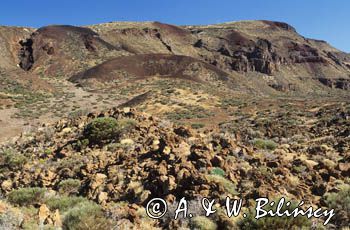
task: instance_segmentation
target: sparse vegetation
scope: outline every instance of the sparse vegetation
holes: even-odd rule
[[[4,212],[3,208],[0,212],[0,229],[4,230],[13,229],[20,229],[22,223],[24,218],[22,213],[18,210],[14,208],[8,207],[9,205],[6,203],[2,201],[0,201],[0,207],[2,208],[6,207],[6,211]]]
[[[78,117],[86,115],[88,113],[87,110],[83,109],[78,109],[78,110],[70,112],[68,116],[68,118],[73,119],[77,118]]]
[[[205,124],[201,123],[195,123],[191,124],[191,127],[195,129],[199,129],[205,127]]]
[[[186,109],[179,109],[170,113],[167,113],[166,115],[168,119],[173,120],[195,119],[202,118],[207,118],[213,115],[213,113],[201,107],[195,106],[186,106],[185,105]]]

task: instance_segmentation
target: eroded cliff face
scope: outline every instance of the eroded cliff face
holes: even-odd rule
[[[224,37],[211,37],[198,31],[192,31],[197,34],[200,39],[193,45],[199,49],[200,56],[206,61],[214,65],[230,71],[238,71],[243,72],[254,71],[266,74],[271,74],[276,71],[281,63],[285,61],[277,52],[270,41],[263,39],[259,39],[256,41],[251,40],[240,33],[236,31],[228,31],[224,35]]]
[[[292,66],[298,66],[303,69],[307,65],[316,65],[329,66],[334,69],[334,65],[345,67],[343,71],[347,71],[346,55],[340,52],[336,52],[325,42],[316,40],[306,39],[299,35],[294,28],[284,23],[262,21],[257,23],[255,31],[249,30],[245,30],[245,26],[251,27],[254,22],[246,22],[237,26],[234,23],[220,26],[210,26],[202,28],[191,27],[190,29],[195,36],[199,38],[194,46],[199,49],[200,56],[212,64],[221,66],[223,68],[234,71],[239,71],[243,72],[254,71],[270,75],[273,75],[283,67]],[[322,43],[327,49],[320,49],[316,43]]]
[[[26,40],[22,40],[18,43],[22,46],[19,52],[19,61],[20,59],[19,65],[21,68],[27,71],[30,70],[34,63],[33,52],[33,40],[31,39],[24,39]]]

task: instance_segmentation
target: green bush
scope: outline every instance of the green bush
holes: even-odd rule
[[[45,204],[48,206],[50,210],[54,210],[59,209],[60,212],[64,212],[83,202],[87,202],[88,201],[86,198],[80,197],[71,196],[73,197],[64,196],[60,196],[62,197],[51,197],[45,201]]]
[[[22,188],[15,190],[11,191],[8,195],[8,201],[13,204],[22,206],[27,205],[33,205],[37,203],[39,203],[43,200],[46,190],[43,188],[34,187],[32,188]]]
[[[250,208],[247,214],[247,217],[242,219],[238,222],[238,226],[243,230],[258,229],[310,229],[312,224],[311,220],[306,217],[307,216],[289,217],[284,216],[282,217],[275,217],[277,216],[272,217],[267,215],[259,219],[255,219],[256,213],[255,206]],[[288,208],[290,212],[296,208],[298,204],[292,202],[292,204]],[[279,201],[275,200],[275,204],[272,208],[271,206],[270,209],[276,211],[278,202]],[[269,210],[267,205],[263,208],[267,211]],[[284,207],[281,212],[288,210]]]
[[[60,182],[58,186],[59,187],[59,191],[61,194],[70,195],[78,194],[81,184],[80,180],[74,179],[68,179]]]
[[[84,130],[84,136],[88,139],[90,143],[97,144],[102,144],[106,143],[111,142],[114,140],[118,140],[120,136],[122,133],[127,131],[134,127],[136,123],[135,120],[129,119],[122,119],[118,120],[114,118],[110,117],[103,117],[99,118],[96,118],[87,125]]]
[[[1,168],[4,167],[6,167],[12,169],[18,169],[22,167],[28,161],[27,157],[22,154],[15,151],[16,150],[9,149],[5,149],[7,150],[3,150],[0,154],[0,164]]]
[[[222,169],[218,167],[213,167],[215,168],[211,169],[210,174],[212,175],[216,175],[220,176],[225,177],[225,171]]]
[[[326,193],[325,196],[325,201],[328,207],[332,209],[335,209],[336,214],[333,218],[334,223],[339,226],[348,226],[348,225],[350,221],[350,185],[346,184],[345,184],[341,186],[339,192],[335,193]]]
[[[92,202],[87,201],[78,204],[67,212],[63,221],[63,229],[75,230],[96,229],[111,229],[108,221],[105,217],[100,206]]]
[[[258,139],[254,139],[252,142],[255,147],[259,149],[273,150],[276,149],[277,145],[278,144],[271,140],[266,140],[260,139],[256,138]]]

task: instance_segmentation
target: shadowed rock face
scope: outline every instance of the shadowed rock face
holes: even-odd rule
[[[28,71],[32,66],[34,62],[33,54],[33,50],[32,46],[33,44],[33,40],[31,39],[25,39],[27,40],[22,40],[19,42],[22,47],[19,53],[20,62],[19,64],[22,69]]]
[[[204,38],[197,41],[193,46],[210,51],[210,53],[204,54],[201,56],[215,66],[219,66],[228,70],[244,72],[255,71],[267,74],[272,74],[278,66],[282,59],[276,52],[272,46],[271,42],[265,39],[259,39],[255,42],[237,31],[233,30],[223,34],[223,38],[210,39]],[[216,56],[219,55],[219,60]],[[197,30],[196,33],[200,33]],[[218,53],[215,55],[212,53]]]
[[[323,84],[331,88],[335,88],[345,90],[349,90],[350,88],[350,80],[348,79],[335,79],[319,78],[318,80]]]

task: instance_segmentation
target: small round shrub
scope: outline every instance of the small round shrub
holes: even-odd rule
[[[88,124],[86,126],[84,130],[84,137],[88,139],[90,144],[103,144],[111,142],[119,139],[122,133],[127,131],[133,127],[135,126],[135,121],[131,119],[122,119],[118,120],[112,117],[99,117],[101,118],[96,118],[93,120]]]
[[[112,140],[119,136],[119,130],[117,126],[117,121],[115,118],[107,117],[100,117],[102,118],[97,118],[92,121],[85,127],[84,132],[84,136],[87,137],[90,143],[101,143]]]
[[[78,204],[73,208],[72,208],[67,212],[63,221],[63,229],[85,230],[86,229],[111,229],[109,222],[105,217],[101,207],[93,202],[87,201]]]

